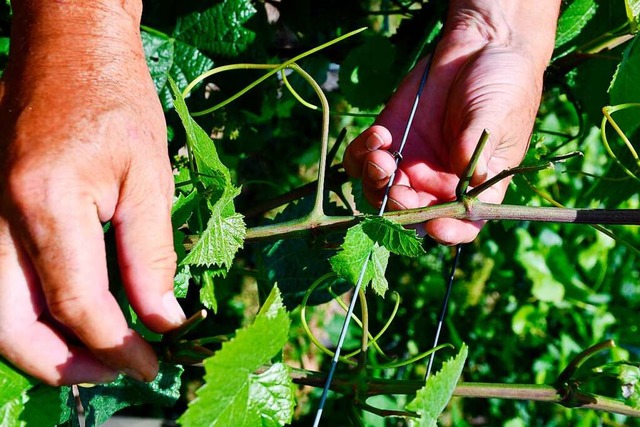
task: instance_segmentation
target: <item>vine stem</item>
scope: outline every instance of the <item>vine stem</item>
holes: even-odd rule
[[[586,209],[547,207],[532,207],[503,204],[492,204],[473,199],[465,198],[461,201],[450,202],[422,208],[400,211],[388,212],[383,216],[397,222],[402,225],[411,225],[420,224],[436,218],[450,218],[474,221],[485,220],[512,220],[565,223],[596,224],[640,225],[640,209]],[[321,231],[325,231],[348,228],[362,220],[364,216],[327,216],[320,220],[312,218],[306,218],[269,225],[249,228],[246,235],[246,242],[273,240],[288,238],[296,238]],[[197,240],[197,236],[190,237]]]
[[[463,382],[458,384],[453,393],[454,396],[469,398],[491,398],[534,401],[562,404],[565,402],[565,398],[559,394],[555,387],[548,385],[526,384],[512,384]],[[395,394],[412,395],[424,386],[424,381],[390,380],[371,378],[365,378],[362,383],[362,387],[366,387],[365,393],[368,397],[386,394]],[[595,401],[591,403],[586,403],[578,407],[582,409],[591,409],[635,417],[640,417],[640,410],[627,405],[619,400],[599,395],[593,395]],[[326,383],[327,376],[320,372],[291,368],[291,380],[297,384],[321,387]],[[331,390],[343,394],[349,395],[356,392],[352,378],[337,376],[333,379]]]

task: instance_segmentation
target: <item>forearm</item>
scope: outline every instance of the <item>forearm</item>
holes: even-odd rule
[[[69,70],[76,74],[80,69],[86,72],[94,72],[91,68],[108,66],[115,63],[124,56],[142,56],[139,28],[142,5],[140,0],[13,0],[12,5],[14,12],[12,27],[10,57],[5,78],[10,79],[15,73],[21,78],[37,79],[53,73],[64,73]]]
[[[142,0],[12,0],[13,14],[10,55],[4,79],[24,96],[24,91],[45,91],[38,96],[46,96],[47,91],[51,92],[51,85],[75,85],[87,95],[94,91],[107,91],[112,86],[126,81],[132,66],[144,67],[144,59],[140,36],[140,18],[142,11]]]
[[[466,31],[474,30],[489,42],[518,48],[527,51],[538,65],[545,68],[550,58],[554,47],[556,26],[561,0],[451,0],[448,19],[445,32],[462,30]]]

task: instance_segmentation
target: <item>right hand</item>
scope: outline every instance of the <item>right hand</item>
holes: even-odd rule
[[[394,183],[389,193],[389,210],[399,210],[417,208],[455,200],[455,189],[485,127],[490,131],[490,139],[478,162],[471,184],[477,185],[506,169],[517,166],[525,154],[540,99],[543,73],[551,54],[558,7],[556,0],[543,0],[548,9],[546,17],[528,1],[458,0],[451,3],[448,21],[434,55],[430,71]],[[365,197],[374,206],[379,207],[391,174],[397,169],[391,152],[397,150],[426,64],[423,60],[403,81],[373,125],[351,142],[344,156],[344,167],[351,176],[362,179]],[[484,223],[440,218],[425,223],[425,231],[440,243],[453,244],[472,241]],[[491,203],[499,203],[503,200],[509,181],[504,179],[481,194],[478,199]],[[539,27],[540,33],[527,31],[537,20],[531,15],[537,12],[548,25]]]
[[[138,6],[123,12],[119,1],[104,0],[96,13],[97,1],[83,4],[88,10],[81,16],[92,28],[88,33],[61,30],[56,12],[68,15],[78,11],[62,3],[46,3],[44,11],[33,12],[26,4],[15,4],[14,27],[24,25],[26,33],[13,33],[10,60],[0,89],[0,354],[23,371],[50,384],[97,383],[113,380],[121,371],[136,379],[150,381],[157,375],[158,361],[150,345],[129,327],[109,287],[102,223],[110,220],[115,230],[120,273],[129,301],[143,322],[152,330],[163,333],[178,326],[186,319],[173,294],[173,277],[176,265],[170,217],[173,189],[173,178],[167,152],[164,116],[147,69],[140,40]],[[39,21],[26,23],[30,13]],[[118,39],[104,36],[103,32],[119,35]]]

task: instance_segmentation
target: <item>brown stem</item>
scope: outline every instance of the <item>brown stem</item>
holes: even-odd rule
[[[592,224],[640,225],[640,209],[582,209],[547,207],[530,207],[513,205],[484,203],[478,200],[465,198],[462,202],[451,202],[433,206],[409,210],[386,213],[385,217],[404,225],[420,224],[433,219],[445,217],[472,221],[503,220],[516,220],[546,222]],[[364,217],[348,216],[327,216],[317,219],[302,219],[247,229],[246,242],[260,241],[302,237],[315,233],[334,230],[345,229],[359,222]],[[190,243],[187,249],[197,241],[197,236],[190,236]]]

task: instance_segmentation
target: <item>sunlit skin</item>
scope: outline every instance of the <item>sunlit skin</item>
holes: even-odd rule
[[[121,372],[142,380],[151,380],[159,370],[156,356],[148,343],[131,330],[109,290],[102,223],[110,220],[115,230],[120,270],[129,301],[143,322],[154,331],[163,333],[180,325],[185,317],[172,292],[176,260],[170,218],[173,183],[167,151],[164,117],[144,59],[139,30],[141,0],[15,0],[9,63],[0,88],[0,353],[21,370],[52,385],[109,381]],[[557,0],[505,1],[452,2],[445,34],[438,47],[425,96],[426,107],[420,110],[391,199],[393,209],[414,207],[451,199],[453,190],[483,127],[493,132],[489,149],[483,156],[474,183],[518,163],[524,153],[540,95],[543,70],[550,56],[558,4]],[[353,176],[362,176],[368,198],[375,203],[394,165],[388,150],[397,142],[421,72],[421,66],[407,78],[376,123],[349,146],[344,165]],[[481,225],[442,220],[429,222],[425,230],[446,244],[471,240]],[[503,198],[505,182],[481,196],[486,200],[498,202]]]
[[[173,191],[173,180],[167,151],[164,116],[144,59],[139,32],[141,2],[115,0],[58,2],[27,0],[13,2],[14,15],[10,63],[4,76],[0,114],[0,156],[2,160],[0,190],[0,353],[23,371],[52,384],[111,381],[120,371],[140,380],[153,380],[159,367],[153,349],[129,327],[108,286],[102,223],[111,220],[115,230],[119,262],[129,300],[146,325],[160,333],[178,326],[185,318],[172,292],[176,258],[173,247],[170,213]]]
[[[390,194],[389,209],[396,210],[421,207],[453,200],[459,177],[467,165],[484,128],[490,131],[489,143],[481,157],[472,181],[476,185],[504,170],[518,165],[525,154],[541,95],[543,73],[552,53],[559,2],[554,0],[533,3],[524,1],[465,1],[453,2],[442,38],[435,52],[428,80]],[[373,126],[366,130],[349,145],[344,160],[345,169],[352,176],[362,178],[365,195],[373,206],[379,206],[387,183],[396,166],[392,154],[398,147],[425,65],[423,60],[404,80]],[[441,243],[454,244],[473,241],[483,224],[449,219],[436,219],[425,224],[425,231]],[[481,194],[480,199],[487,202],[499,203],[503,200],[508,184],[506,179]]]

